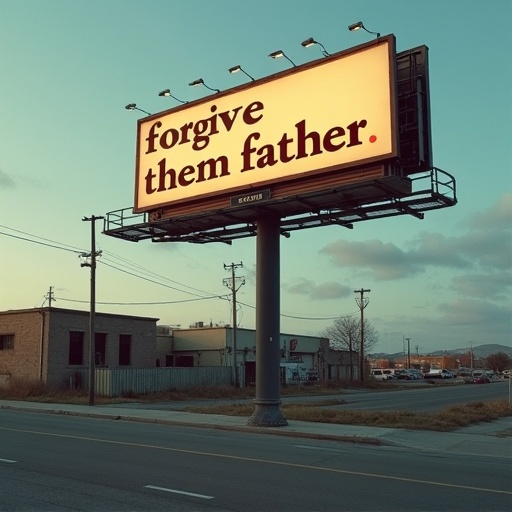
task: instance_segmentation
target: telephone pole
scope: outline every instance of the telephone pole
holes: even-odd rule
[[[50,285],[48,293],[45,296],[45,301],[48,300],[49,304],[50,309],[52,305],[52,301],[56,301],[55,300],[53,289],[55,287],[51,286]],[[43,304],[44,306],[44,303]]]
[[[354,293],[361,295],[355,299],[358,306],[360,310],[360,344],[359,365],[360,381],[363,382],[364,380],[364,310],[368,304],[369,300],[367,297],[363,297],[365,293],[369,293],[371,290],[362,288],[358,290],[354,290]]]
[[[407,369],[410,369],[410,342],[411,338],[409,337],[410,338],[405,338],[407,342]]]
[[[245,284],[245,277],[236,277],[235,273],[237,268],[243,268],[243,263],[241,262],[238,264],[234,264],[228,265],[224,264],[224,270],[231,270],[231,278],[225,278],[222,283],[232,291],[232,307],[233,327],[232,334],[233,332],[232,341],[233,367],[233,381],[236,389],[239,387],[237,367],[237,309],[236,294],[240,287]]]
[[[90,258],[90,262],[85,262],[80,265],[83,267],[90,266],[90,310],[89,333],[89,405],[94,406],[95,402],[95,304],[96,266],[96,257],[102,253],[100,252],[96,252],[95,231],[95,224],[97,220],[104,219],[102,216],[93,216],[89,217],[85,217],[81,220],[91,222],[91,252],[88,254],[84,253],[80,255],[83,257]]]

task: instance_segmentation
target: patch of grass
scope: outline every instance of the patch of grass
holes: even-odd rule
[[[15,400],[46,403],[73,404],[84,405],[89,403],[88,391],[79,388],[75,389],[66,389],[48,385],[35,380],[15,379],[10,379],[8,388],[0,388],[0,399],[7,400]],[[116,398],[107,398],[96,395],[94,403],[105,405],[109,404],[126,402],[127,400],[120,397]]]
[[[332,409],[322,408],[334,405],[340,405],[346,402],[333,400],[332,401],[315,402],[303,404],[283,404],[281,408],[285,417],[289,420],[338,424],[383,427],[421,430],[450,431],[475,423],[492,421],[503,417],[512,416],[512,405],[503,400],[479,402],[475,402],[449,407],[437,412],[387,411],[363,411]],[[234,404],[205,407],[188,407],[186,411],[195,413],[243,416],[249,417],[254,412],[254,404]]]
[[[22,400],[39,399],[48,395],[55,395],[59,394],[59,391],[44,383],[35,380],[11,379],[9,382],[9,387],[5,388],[0,388],[0,398],[16,400]]]
[[[207,414],[216,414],[232,416],[250,416],[254,411],[255,406],[251,403],[245,404],[236,403],[234,404],[216,405],[208,406],[193,406],[183,409],[187,412]],[[282,404],[281,409],[287,412],[297,409],[302,409],[306,411],[309,409],[314,409],[313,414],[317,416],[319,407],[325,407],[345,404],[347,402],[343,400],[329,399],[319,401],[317,402],[309,402],[298,404]],[[307,422],[312,420],[303,420]]]
[[[141,402],[150,403],[168,401],[173,401],[227,399],[254,399],[255,389],[251,387],[242,389],[225,386],[214,386],[212,387],[199,387],[181,391],[177,390],[146,394],[139,394],[129,391],[123,392],[120,397],[109,398],[96,395],[97,402],[104,404],[126,402]],[[69,389],[53,387],[37,381],[30,381],[19,379],[11,379],[8,387],[0,388],[0,399],[11,400],[23,400],[59,403],[71,403],[82,404],[88,401],[88,389]],[[322,383],[308,386],[300,385],[290,385],[281,388],[281,395],[287,396],[329,394],[337,394],[343,391],[340,383],[328,385]]]

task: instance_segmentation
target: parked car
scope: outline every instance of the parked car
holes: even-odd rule
[[[418,370],[410,369],[412,370],[400,370],[397,374],[397,378],[403,380],[416,380],[422,378],[422,376]]]
[[[507,379],[511,377],[511,373],[512,371],[507,369],[508,370],[503,370],[502,373],[502,377],[505,379]]]
[[[490,383],[492,381],[491,380],[489,376],[486,372],[482,371],[474,371],[472,375],[473,381],[473,383],[480,384]]]
[[[455,376],[453,373],[448,370],[444,369],[431,369],[429,372],[424,375],[424,378],[430,379],[439,378],[444,378],[442,379],[450,378],[454,378]]]

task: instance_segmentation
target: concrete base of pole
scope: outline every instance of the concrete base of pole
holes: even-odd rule
[[[281,401],[254,399],[255,411],[249,419],[247,425],[251,426],[272,427],[276,427],[287,426],[288,424],[287,420],[283,416],[279,407]]]

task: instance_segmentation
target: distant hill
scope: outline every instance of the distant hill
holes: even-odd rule
[[[499,352],[503,352],[512,357],[512,347],[498,344],[486,344],[473,347],[473,352],[475,356],[484,358],[489,356],[490,354],[494,354]],[[453,354],[468,353],[468,347],[464,347],[466,348],[448,351],[448,354]],[[433,352],[433,355],[443,355],[444,351]]]
[[[512,357],[512,347],[498,344],[485,344],[472,347],[474,356],[480,358],[485,358],[492,354],[503,352]],[[465,347],[458,349],[440,350],[431,352],[423,355],[431,355],[435,356],[448,355],[452,355],[464,353],[468,353],[470,347]],[[390,358],[388,359],[398,358],[403,356],[403,352],[401,352],[392,354],[380,353],[369,354],[370,357],[378,359],[380,358],[385,359]]]

